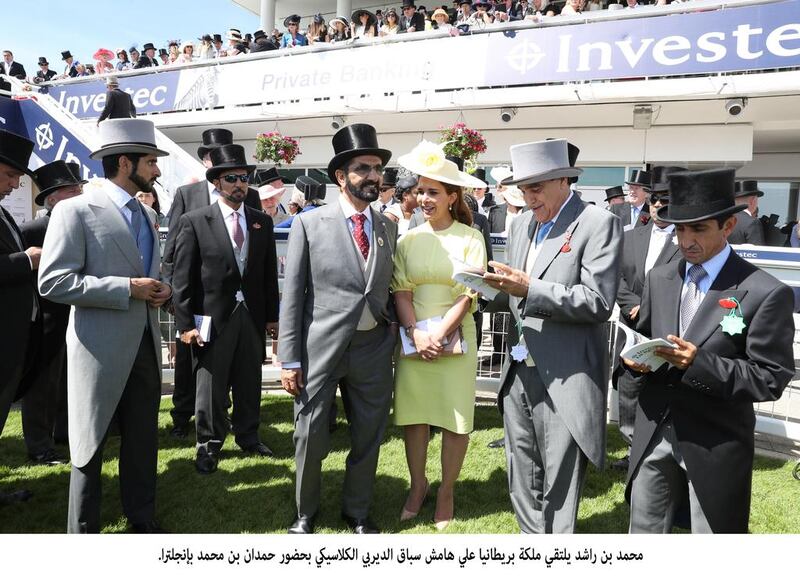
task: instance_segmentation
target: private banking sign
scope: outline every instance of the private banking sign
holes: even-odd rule
[[[422,41],[368,44],[349,48],[297,53],[286,49],[262,59],[214,61],[212,65],[186,69],[162,69],[155,73],[120,78],[122,89],[132,94],[139,113],[187,110],[232,105],[377,93],[464,88],[468,86],[513,86],[578,81],[670,76],[800,67],[800,0],[788,1],[699,12],[506,31],[457,37],[434,38]],[[101,78],[90,82],[52,87],[49,94],[80,119],[98,117],[105,103],[105,90]]]

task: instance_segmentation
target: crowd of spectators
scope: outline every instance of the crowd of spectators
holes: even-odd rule
[[[453,0],[451,6],[445,5],[429,9],[410,0],[403,0],[399,8],[378,9],[373,11],[357,9],[348,17],[341,15],[326,21],[322,14],[316,14],[302,27],[302,16],[294,14],[284,18],[284,33],[277,29],[267,32],[262,30],[243,34],[240,29],[231,28],[224,34],[204,34],[195,41],[168,40],[167,47],[157,48],[152,42],[144,43],[140,50],[137,45],[115,49],[100,48],[83,63],[68,50],[61,53],[62,71],[53,70],[46,57],[40,57],[37,64],[39,69],[35,74],[28,75],[23,65],[15,61],[11,51],[4,50],[0,73],[36,84],[53,80],[115,73],[129,70],[189,63],[259,52],[325,43],[333,43],[362,38],[386,37],[397,34],[443,30],[454,36],[522,20],[538,22],[554,17],[573,16],[592,11],[631,9],[682,2],[686,0],[556,0],[476,0]]]

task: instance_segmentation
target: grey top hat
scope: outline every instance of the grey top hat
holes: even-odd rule
[[[513,175],[500,182],[504,185],[531,184],[553,179],[576,177],[583,173],[582,169],[570,167],[568,148],[568,142],[564,139],[554,139],[534,142],[511,146],[510,151]]]
[[[92,152],[90,158],[98,160],[111,155],[126,153],[145,154],[152,154],[156,156],[166,156],[170,153],[159,149],[156,145],[154,122],[144,119],[134,118],[107,119],[100,123],[98,133],[99,149]]]

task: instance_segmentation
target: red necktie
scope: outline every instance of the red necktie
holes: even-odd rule
[[[364,223],[366,219],[365,215],[361,213],[357,213],[351,217],[354,224],[353,235],[357,245],[366,261],[368,259],[369,251],[369,242],[364,227]]]
[[[233,238],[237,248],[241,249],[244,243],[244,234],[242,229],[239,223],[239,216],[238,212],[233,212]]]

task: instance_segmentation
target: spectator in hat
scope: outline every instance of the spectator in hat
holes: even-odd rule
[[[40,298],[43,330],[39,358],[26,378],[31,383],[22,401],[22,418],[23,436],[31,463],[38,465],[54,465],[69,462],[55,450],[56,421],[61,404],[66,403],[66,334],[70,310],[69,306],[57,303],[45,298]],[[20,228],[27,246],[39,246],[43,244],[53,208],[60,202],[81,194],[83,185],[88,181],[78,179],[64,161],[59,160],[42,166],[34,172],[34,179],[40,192],[35,199],[35,203],[45,207],[46,213],[41,217],[24,223]]]
[[[32,81],[37,84],[44,82],[48,82],[57,76],[57,73],[54,71],[49,69],[49,63],[45,57],[39,57],[38,62],[40,70],[38,71]]]
[[[219,58],[227,56],[227,52],[224,48],[223,40],[221,34],[212,34],[212,43],[214,48],[213,55],[214,58]]]
[[[78,70],[77,68],[80,63],[72,56],[70,51],[65,51],[61,53],[62,59],[65,63],[65,67],[64,72],[59,78],[73,78],[78,76]]]
[[[86,65],[79,63],[76,67],[76,77],[84,77],[92,75],[93,69],[88,68],[92,65]]]
[[[297,46],[306,46],[308,42],[305,36],[299,30],[299,25],[301,18],[298,14],[293,14],[284,19],[284,25],[288,30],[282,35],[280,45],[281,48],[289,48]]]
[[[309,44],[313,44],[319,42],[328,42],[329,40],[328,28],[322,15],[318,12],[313,18],[308,28],[307,37]]]
[[[402,7],[402,14],[400,18],[400,32],[421,32],[425,30],[425,23],[424,16],[416,12],[416,6],[413,0],[403,0]]]
[[[42,251],[40,247],[28,246],[10,212],[0,205],[0,313],[3,319],[3,330],[0,335],[0,427],[1,434],[13,401],[18,397],[19,385],[28,367],[33,366],[41,327],[40,312],[35,279]],[[0,128],[0,201],[4,199],[20,186],[20,179],[24,176],[32,177],[33,173],[27,168],[33,150],[34,142]],[[9,493],[0,493],[0,505],[27,500],[32,495],[29,491],[22,490]]]
[[[646,201],[652,182],[652,177],[649,172],[642,170],[634,170],[631,175],[631,179],[625,182],[628,187],[628,197],[626,202],[609,207],[610,212],[615,215],[620,219],[625,230],[639,226],[644,226],[649,219],[649,208]]]
[[[491,233],[506,235],[513,221],[525,210],[526,204],[522,193],[517,186],[506,186],[503,191],[499,194],[505,202],[498,205],[488,213],[488,218],[491,229]]]
[[[353,38],[366,37],[374,37],[378,35],[377,28],[377,20],[374,14],[367,10],[363,9],[355,10],[351,17],[351,33]]]
[[[456,26],[466,26],[468,27],[473,20],[472,5],[471,0],[459,0],[459,6],[458,17],[455,23]]]
[[[298,215],[302,213],[308,212],[324,205],[323,201],[326,195],[326,186],[312,178],[301,174],[296,180],[290,201],[300,207],[300,210],[278,224],[275,228],[286,229],[291,228],[294,218]]]
[[[158,63],[155,56],[156,50],[152,43],[145,43],[143,47],[143,51],[133,69],[139,69],[151,67],[157,67]]]
[[[288,203],[288,214],[293,217],[301,212],[305,205],[305,199],[302,192],[296,190],[291,193],[290,199]]]
[[[188,63],[192,63],[194,56],[194,47],[193,43],[189,41],[186,41],[181,44],[180,50],[180,54],[175,62],[181,64]]]
[[[136,118],[136,109],[132,99],[131,95],[123,91],[119,87],[119,82],[116,77],[111,76],[106,79],[107,90],[106,97],[106,102],[103,111],[98,119],[97,124],[109,118]]]
[[[267,169],[258,169],[253,173],[252,184],[258,189],[261,206],[265,213],[272,217],[274,226],[279,224],[288,218],[287,212],[280,202],[286,190],[283,180],[275,167]]]
[[[433,13],[432,18],[435,24],[435,29],[446,32],[450,33],[452,31],[457,29],[449,23],[449,17],[446,11],[441,8],[437,8]]]
[[[197,58],[200,60],[207,60],[213,58],[214,54],[214,48],[212,40],[212,36],[209,34],[205,34],[199,38],[200,42],[200,45],[197,52]]]
[[[342,16],[338,16],[330,21],[330,25],[332,29],[330,32],[330,42],[333,43],[345,41],[350,39],[350,27],[347,19]]]
[[[380,27],[379,36],[387,36],[394,35],[400,32],[399,22],[397,13],[394,8],[390,8],[386,12],[382,26]]]
[[[398,236],[405,234],[408,231],[411,219],[415,211],[418,207],[416,186],[417,188],[417,179],[413,176],[406,176],[398,180],[394,192],[395,203],[388,207],[384,213],[387,218],[397,223],[398,227]]]
[[[625,192],[621,186],[615,186],[610,188],[605,189],[607,208],[609,208],[614,205],[623,204],[625,201]]]
[[[114,54],[111,50],[104,48],[100,48],[94,53],[93,57],[95,61],[95,68],[96,74],[100,74],[100,75],[112,72],[115,69],[111,62],[114,58]]]
[[[371,204],[372,208],[382,213],[397,202],[395,198],[395,189],[397,181],[397,169],[391,168],[386,168],[384,171],[383,180],[381,186],[379,197],[376,201]]]
[[[170,40],[168,43],[168,51],[170,64],[176,61],[180,55],[180,51],[179,49],[180,43],[176,40]]]
[[[765,194],[758,189],[758,183],[754,179],[735,182],[735,201],[737,205],[741,205],[745,207],[736,217],[736,224],[728,239],[731,244],[742,244],[765,245],[764,230],[761,223],[758,219],[758,199]]]
[[[489,10],[491,3],[480,0],[472,5],[472,12],[470,17],[466,23],[471,27],[481,28],[494,22],[494,19]]]
[[[138,63],[140,56],[140,52],[135,46],[131,46],[128,52],[130,59],[131,66],[129,68],[134,69]]]
[[[117,59],[118,61],[115,67],[117,71],[123,71],[128,70],[133,68],[129,60],[127,51],[123,48],[119,48],[116,52]]]
[[[254,41],[249,52],[254,53],[268,51],[278,49],[278,46],[271,37],[267,35],[264,31],[259,30],[254,33]]]
[[[489,213],[497,204],[493,197],[493,194],[488,192],[488,185],[486,182],[486,173],[484,168],[477,168],[472,173],[473,176],[485,186],[473,189],[472,193],[478,203],[479,208],[479,212],[488,218]]]

